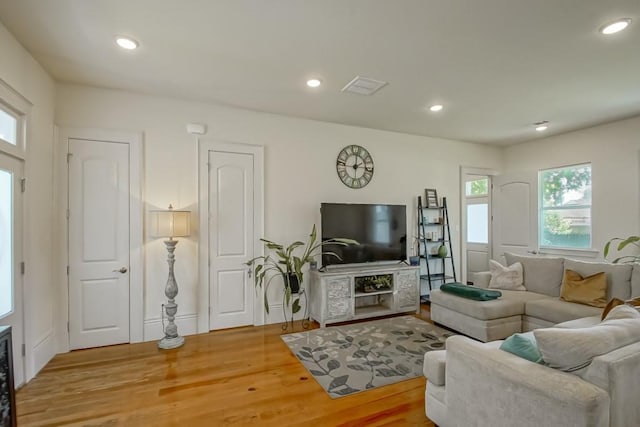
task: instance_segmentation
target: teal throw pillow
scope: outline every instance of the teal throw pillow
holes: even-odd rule
[[[527,333],[517,333],[504,340],[500,347],[501,350],[508,352],[525,359],[540,364],[545,364],[541,353],[538,348],[536,340],[531,331]]]

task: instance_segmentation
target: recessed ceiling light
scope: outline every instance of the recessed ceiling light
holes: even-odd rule
[[[614,34],[623,30],[628,27],[632,20],[629,18],[622,18],[610,23],[605,25],[600,28],[600,32],[605,35]]]
[[[443,110],[443,105],[437,104],[433,105],[428,109],[433,112],[438,112],[442,110]]]
[[[318,79],[308,79],[306,83],[308,87],[312,88],[316,88],[320,86],[323,83]]]
[[[115,41],[117,45],[124,49],[131,50],[138,48],[139,44],[136,40],[126,37],[121,36],[117,36]]]
[[[535,129],[536,131],[541,132],[546,130],[547,128],[548,130],[548,121],[542,121],[534,123]]]

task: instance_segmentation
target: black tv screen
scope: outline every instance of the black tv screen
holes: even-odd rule
[[[323,266],[338,264],[350,264],[385,261],[404,261],[406,257],[407,232],[406,227],[406,205],[366,204],[321,203],[321,232],[323,241],[333,238],[349,238],[358,241],[359,245],[344,246],[327,244],[323,246],[323,252],[335,252],[340,258],[326,254],[321,257]]]

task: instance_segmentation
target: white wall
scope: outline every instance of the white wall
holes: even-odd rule
[[[209,127],[207,138],[265,146],[265,237],[278,241],[306,239],[313,223],[319,224],[319,207],[321,202],[405,203],[409,211],[410,233],[415,227],[415,196],[423,193],[425,188],[437,188],[439,196],[447,196],[450,206],[454,238],[458,243],[459,205],[459,165],[498,169],[502,164],[501,148],[318,122],[207,104],[90,87],[61,84],[57,86],[56,123],[61,126],[103,128],[144,132],[145,151],[144,195],[147,209],[154,207],[166,207],[170,202],[177,208],[191,208],[197,225],[197,145],[195,137],[186,133],[185,124],[191,122],[207,123]],[[145,253],[145,339],[154,339],[160,336],[159,318],[166,275],[165,249],[161,242],[146,239]],[[191,238],[181,243],[176,252],[176,275],[180,289],[177,301],[179,305],[180,331],[184,334],[195,332],[198,229]],[[340,182],[335,171],[335,160],[339,151],[347,144],[359,144],[367,148],[374,158],[376,175],[365,189],[351,190]]]
[[[53,178],[52,153],[54,105],[55,86],[51,78],[42,68],[0,23],[0,79],[25,98],[32,104],[27,132],[26,170],[27,188],[25,197],[24,240],[24,258],[26,265],[24,284],[26,367],[27,381],[51,359],[55,353],[53,329],[55,315],[56,285],[52,278],[52,229],[53,203],[52,186]]]
[[[640,232],[639,184],[640,174],[640,117],[624,120],[509,147],[505,148],[505,172],[529,171],[588,162],[592,163],[592,248],[602,251],[604,245],[610,238],[626,236]],[[597,258],[602,259],[602,252]]]

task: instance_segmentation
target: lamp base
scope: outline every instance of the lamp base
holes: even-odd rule
[[[166,337],[166,336],[158,342],[158,347],[161,349],[171,349],[181,347],[184,343],[184,337],[180,336],[172,337]]]

